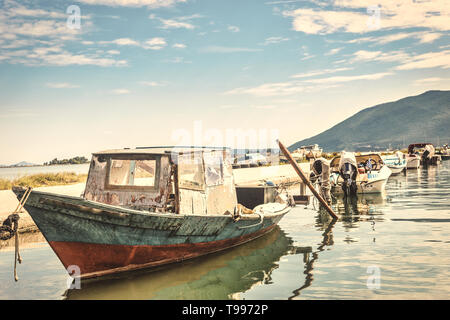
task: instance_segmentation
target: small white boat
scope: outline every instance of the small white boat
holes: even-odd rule
[[[420,166],[420,160],[421,160],[419,155],[413,154],[408,154],[406,157],[407,164],[406,167],[408,169],[418,169]]]
[[[413,168],[419,168],[420,165],[426,166],[431,165],[438,165],[441,161],[441,157],[439,154],[435,154],[435,150],[434,146],[430,143],[417,143],[408,145],[407,167],[408,169]]]
[[[401,173],[405,169],[407,165],[407,161],[406,157],[403,153],[399,151],[392,155],[390,155],[382,156],[383,161],[388,168],[392,171],[392,175]]]
[[[367,155],[354,156],[355,160],[352,165],[355,166],[355,162],[358,167],[356,173],[350,178],[356,186],[356,193],[380,193],[384,191],[388,179],[392,173],[392,171],[384,163],[379,154],[365,154]],[[345,180],[343,177],[341,169],[341,163],[340,156],[333,158],[330,165],[331,169],[330,179],[331,185],[331,191],[336,194],[341,194],[345,192],[343,187]]]

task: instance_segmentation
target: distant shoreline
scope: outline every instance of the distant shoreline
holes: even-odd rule
[[[88,162],[83,162],[85,163],[73,164],[75,163],[59,164],[51,164],[43,165],[45,164],[27,165],[22,165],[18,166],[16,165],[6,166],[0,165],[0,168],[21,168],[38,167],[45,167],[58,166],[81,165],[90,163]]]
[[[48,173],[34,174],[23,176],[19,178],[13,180],[0,178],[0,190],[8,190],[12,189],[12,186],[32,187],[33,188],[47,186],[53,186],[66,185],[84,182],[87,180],[87,174],[79,174],[72,172],[62,172],[60,173]]]
[[[10,180],[10,181],[18,179],[22,177],[34,175],[39,174],[53,174],[67,172],[72,172],[78,174],[87,174],[89,170],[90,165],[88,162],[83,164],[59,165],[44,165],[32,166],[0,167],[0,180]]]

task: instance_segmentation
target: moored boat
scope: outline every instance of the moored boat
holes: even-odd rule
[[[348,194],[365,193],[380,193],[384,191],[388,179],[392,172],[384,163],[380,155],[375,153],[355,156],[353,153],[344,152],[340,155],[332,159],[330,164],[331,172],[330,178],[331,184],[331,191],[336,194]]]
[[[450,149],[448,145],[446,144],[439,149],[436,153],[436,154],[440,156],[442,161],[445,161],[450,160]]]
[[[418,169],[420,166],[420,160],[421,160],[419,155],[415,154],[408,154],[406,157],[407,164],[406,167],[408,169]]]
[[[402,171],[406,169],[407,164],[406,155],[399,151],[392,155],[390,155],[382,156],[383,161],[386,165],[391,171],[393,175],[401,173]]]
[[[78,270],[80,278],[91,278],[126,271],[158,266],[181,261],[230,248],[252,240],[270,232],[290,209],[292,203],[287,195],[275,192],[272,197],[252,208],[246,208],[238,203],[229,153],[226,149],[143,148],[105,151],[93,154],[83,197],[73,197],[32,190],[24,206],[52,248],[67,270]],[[26,189],[14,188],[15,195],[20,199]]]
[[[408,156],[410,160],[411,167],[416,164],[418,158],[420,162],[417,168],[421,165],[426,166],[439,164],[441,161],[441,157],[439,154],[435,154],[435,149],[432,143],[416,143],[408,145]],[[422,150],[422,152],[416,151],[416,149]]]

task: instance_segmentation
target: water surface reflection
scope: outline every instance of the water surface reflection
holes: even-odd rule
[[[278,226],[272,232],[247,244],[219,253],[178,264],[156,271],[138,274],[134,273],[127,277],[90,282],[84,282],[81,290],[74,289],[67,292],[67,299],[227,299],[234,298],[236,293],[244,292],[259,284],[267,284],[271,282],[271,274],[278,266],[278,262],[282,256],[293,254],[307,254],[312,251],[310,247],[293,246],[293,242]]]

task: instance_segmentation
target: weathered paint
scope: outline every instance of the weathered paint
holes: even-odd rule
[[[79,266],[83,278],[87,278],[120,272],[153,267],[178,262],[216,252],[239,245],[259,237],[271,231],[277,225],[273,225],[253,233],[230,239],[206,242],[194,243],[186,243],[170,245],[159,245],[155,246],[143,245],[136,246],[87,243],[81,242],[62,242],[50,241],[49,243],[63,264],[66,268],[70,265],[75,265]]]
[[[171,191],[169,183],[171,174],[171,169],[169,161],[169,156],[160,156],[160,165],[158,189],[153,191],[121,190],[108,190],[106,186],[107,172],[107,161],[100,161],[101,156],[106,159],[107,155],[98,156],[94,155],[91,162],[88,178],[84,195],[85,199],[107,204],[139,209],[164,208]]]
[[[270,230],[289,211],[289,207],[279,212],[265,215],[262,223],[258,224],[260,217],[255,214],[242,216],[236,223],[230,215],[209,215],[211,216],[150,213],[103,204],[79,198],[32,191],[25,207],[64,265],[89,266],[81,270],[83,276],[90,276],[139,268],[154,266],[190,258],[224,249],[250,240]],[[91,248],[103,248],[93,254]],[[115,262],[105,260],[107,255]],[[154,252],[160,252],[155,257]]]
[[[271,230],[290,209],[287,205],[271,209],[267,206],[264,215],[256,214],[243,215],[235,221],[232,216],[237,205],[235,185],[232,168],[225,151],[200,151],[195,154],[202,160],[194,163],[194,170],[188,167],[191,163],[184,162],[186,173],[185,178],[181,178],[180,167],[184,158],[189,159],[193,153],[180,153],[179,161],[173,161],[170,154],[127,151],[112,154],[108,152],[94,154],[83,199],[79,198],[33,191],[30,195],[25,207],[64,265],[79,265],[82,277],[88,277],[175,262],[222,250],[251,240]],[[130,166],[126,171],[122,160],[149,160],[156,163],[153,172],[154,184],[147,186],[133,185],[130,179],[130,185],[121,185],[127,174],[134,176],[135,172]],[[167,210],[169,202],[177,209]],[[14,190],[19,198],[24,191]],[[110,168],[114,168],[114,174],[110,173]],[[113,158],[117,166],[113,166]]]

